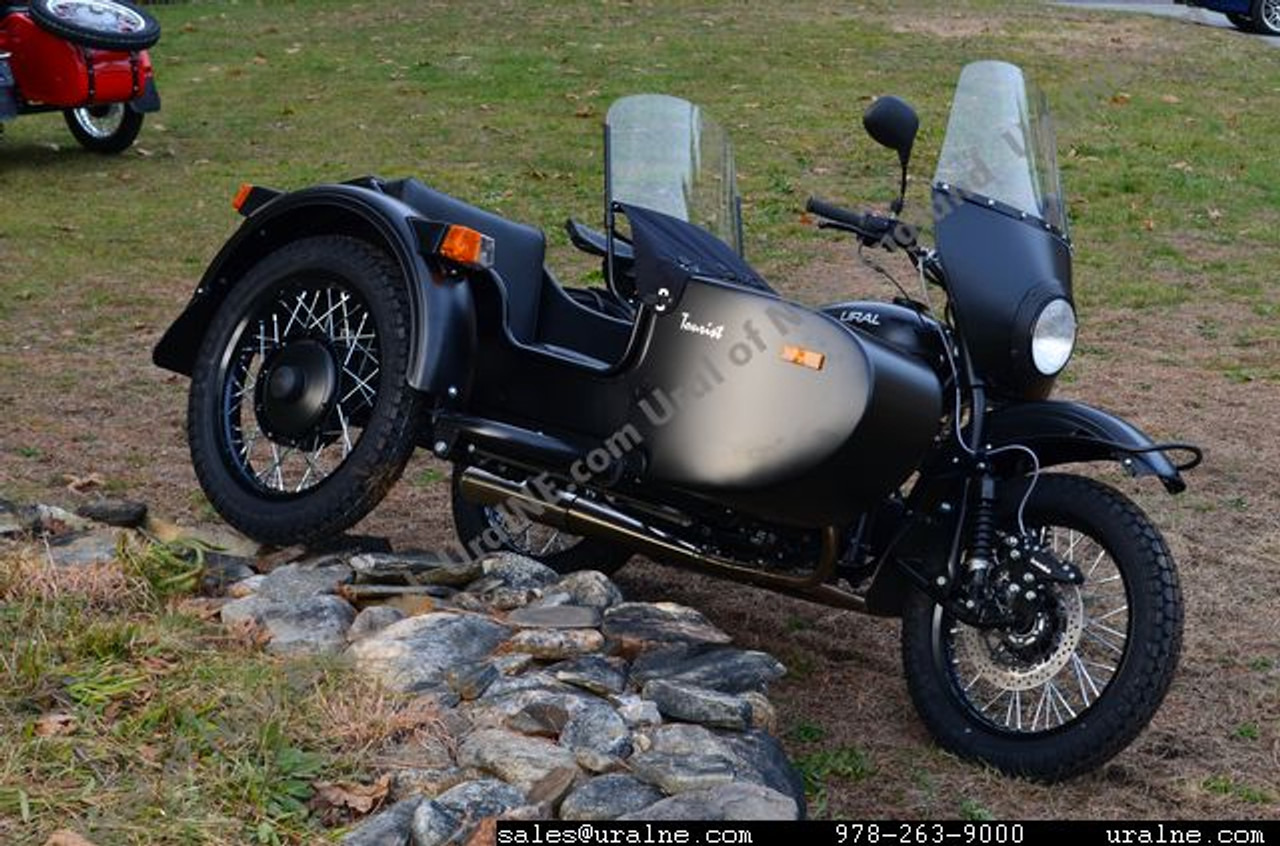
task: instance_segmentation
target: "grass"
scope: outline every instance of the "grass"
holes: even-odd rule
[[[551,264],[566,281],[599,281],[597,264],[572,252],[559,225],[567,215],[598,222],[601,211],[601,117],[614,97],[648,90],[702,102],[734,135],[751,261],[786,294],[806,302],[844,297],[850,259],[799,214],[810,192],[857,207],[891,198],[895,163],[856,126],[871,95],[894,92],[914,102],[923,117],[906,215],[921,220],[955,76],[966,61],[996,57],[1020,63],[1046,90],[1059,118],[1063,170],[1076,240],[1075,288],[1081,307],[1082,345],[1063,387],[1176,424],[1247,444],[1216,442],[1188,498],[1143,501],[1168,532],[1189,587],[1188,659],[1152,732],[1107,775],[1050,789],[1008,782],[931,752],[903,694],[891,632],[776,597],[745,608],[724,585],[657,579],[652,598],[680,598],[720,615],[737,638],[780,655],[792,672],[777,698],[793,734],[785,740],[833,817],[938,816],[1146,816],[1275,815],[1277,798],[1254,787],[1274,775],[1276,663],[1267,594],[1244,586],[1266,584],[1276,556],[1274,479],[1251,447],[1275,442],[1275,427],[1251,399],[1276,381],[1280,199],[1280,52],[1233,33],[1023,2],[915,0],[908,16],[889,0],[834,4],[811,0],[594,3],[581,0],[426,3],[262,0],[155,6],[166,33],[154,56],[165,109],[149,118],[136,150],[113,159],[78,151],[56,116],[26,117],[5,126],[0,171],[10,202],[0,208],[0,498],[66,501],[65,475],[95,472],[171,516],[208,522],[212,515],[190,472],[183,427],[183,382],[151,368],[147,353],[238,221],[228,203],[242,180],[289,188],[365,174],[416,175],[436,187],[548,231]],[[0,843],[39,843],[52,827],[75,824],[100,843],[301,842],[317,836],[316,821],[297,809],[319,760],[328,778],[368,776],[368,757],[388,737],[426,725],[404,702],[380,699],[325,662],[284,665],[223,634],[182,601],[193,550],[167,548],[127,566],[53,576],[34,559],[5,557],[0,575]],[[416,464],[374,525],[423,546],[447,539],[447,486],[434,465]],[[1209,668],[1248,666],[1247,679]],[[1232,430],[1248,411],[1258,423]],[[1257,740],[1232,731],[1256,726]]]
[[[0,763],[0,840],[8,844],[42,843],[53,829],[71,828],[101,844],[268,844],[308,842],[341,830],[323,828],[310,805],[316,780],[369,779],[371,757],[395,737],[431,724],[433,716],[411,701],[373,689],[326,660],[279,662],[203,619],[198,606],[183,602],[191,558],[169,544],[131,555],[129,564],[75,570],[51,566],[32,554],[7,551],[0,559],[0,733],[6,753]]]

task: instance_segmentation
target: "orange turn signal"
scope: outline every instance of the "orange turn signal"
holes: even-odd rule
[[[784,345],[781,356],[784,361],[817,370],[821,370],[825,363],[825,354],[791,345]]]
[[[249,183],[243,183],[239,188],[232,201],[233,208],[239,213],[249,197],[253,189],[253,185]]]
[[[495,246],[492,238],[468,227],[451,224],[442,240],[439,249],[439,254],[443,257],[466,266],[479,269],[485,269],[493,267]]]

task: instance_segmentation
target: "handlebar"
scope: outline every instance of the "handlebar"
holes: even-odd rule
[[[900,221],[869,212],[863,213],[845,209],[827,201],[811,196],[806,203],[806,210],[825,219],[822,225],[847,231],[857,235],[864,245],[869,246],[881,245],[891,249],[894,245],[906,247],[911,244],[897,244],[893,237],[900,225]]]

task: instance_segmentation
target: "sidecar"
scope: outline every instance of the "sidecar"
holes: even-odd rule
[[[368,492],[398,471],[416,443],[457,464],[463,496],[488,505],[518,497],[557,510],[563,524],[598,535],[645,534],[604,501],[696,525],[708,508],[805,530],[847,525],[906,480],[934,441],[941,412],[941,382],[929,362],[777,295],[742,257],[739,213],[731,153],[720,130],[685,100],[644,95],[615,103],[607,121],[609,199],[605,234],[576,225],[577,235],[603,256],[610,276],[605,308],[563,287],[546,266],[544,233],[475,208],[413,180],[364,179],[287,193],[247,186],[236,199],[247,221],[213,261],[190,304],[155,349],[156,364],[193,377],[190,437],[197,471],[215,507],[248,535],[279,544],[340,531],[370,508]],[[661,160],[653,152],[675,150],[681,160]]]
[[[139,134],[145,114],[161,108],[148,49],[159,39],[159,23],[142,9],[109,0],[35,0],[26,7],[0,3],[0,122],[30,113],[61,112],[75,139],[88,150],[104,153],[117,153],[129,147]]]

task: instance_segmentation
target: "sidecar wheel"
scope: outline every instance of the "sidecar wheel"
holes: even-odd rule
[[[188,433],[196,475],[211,504],[231,525],[257,541],[282,546],[311,542],[345,531],[372,510],[399,477],[413,449],[425,399],[406,382],[410,338],[407,291],[396,266],[365,241],[327,235],[292,242],[259,261],[228,294],[203,340],[189,392]]]
[[[144,120],[144,115],[133,110],[123,103],[108,104],[63,110],[64,118],[68,128],[79,144],[89,151],[106,154],[120,153],[132,145],[139,134]]]
[[[610,576],[627,563],[632,554],[623,549],[568,533],[521,518],[517,525],[510,525],[498,509],[473,503],[462,497],[459,488],[461,469],[455,465],[452,480],[452,509],[457,536],[465,549],[485,552],[508,551],[534,558],[559,573],[567,573],[584,570],[595,570]]]
[[[1148,724],[1168,690],[1180,654],[1183,608],[1174,562],[1159,532],[1139,508],[1111,487],[1088,479],[1063,475],[1040,476],[1025,510],[1025,524],[1061,557],[1081,568],[1087,579],[1081,586],[1055,584],[1045,608],[1023,632],[1004,629],[979,630],[959,622],[920,592],[913,592],[904,610],[902,650],[909,691],[918,711],[939,745],[961,756],[983,762],[1010,774],[1047,782],[1060,781],[1097,768],[1126,747]],[[1001,500],[1002,532],[1017,532],[1016,509],[1027,484],[1013,484]]]

